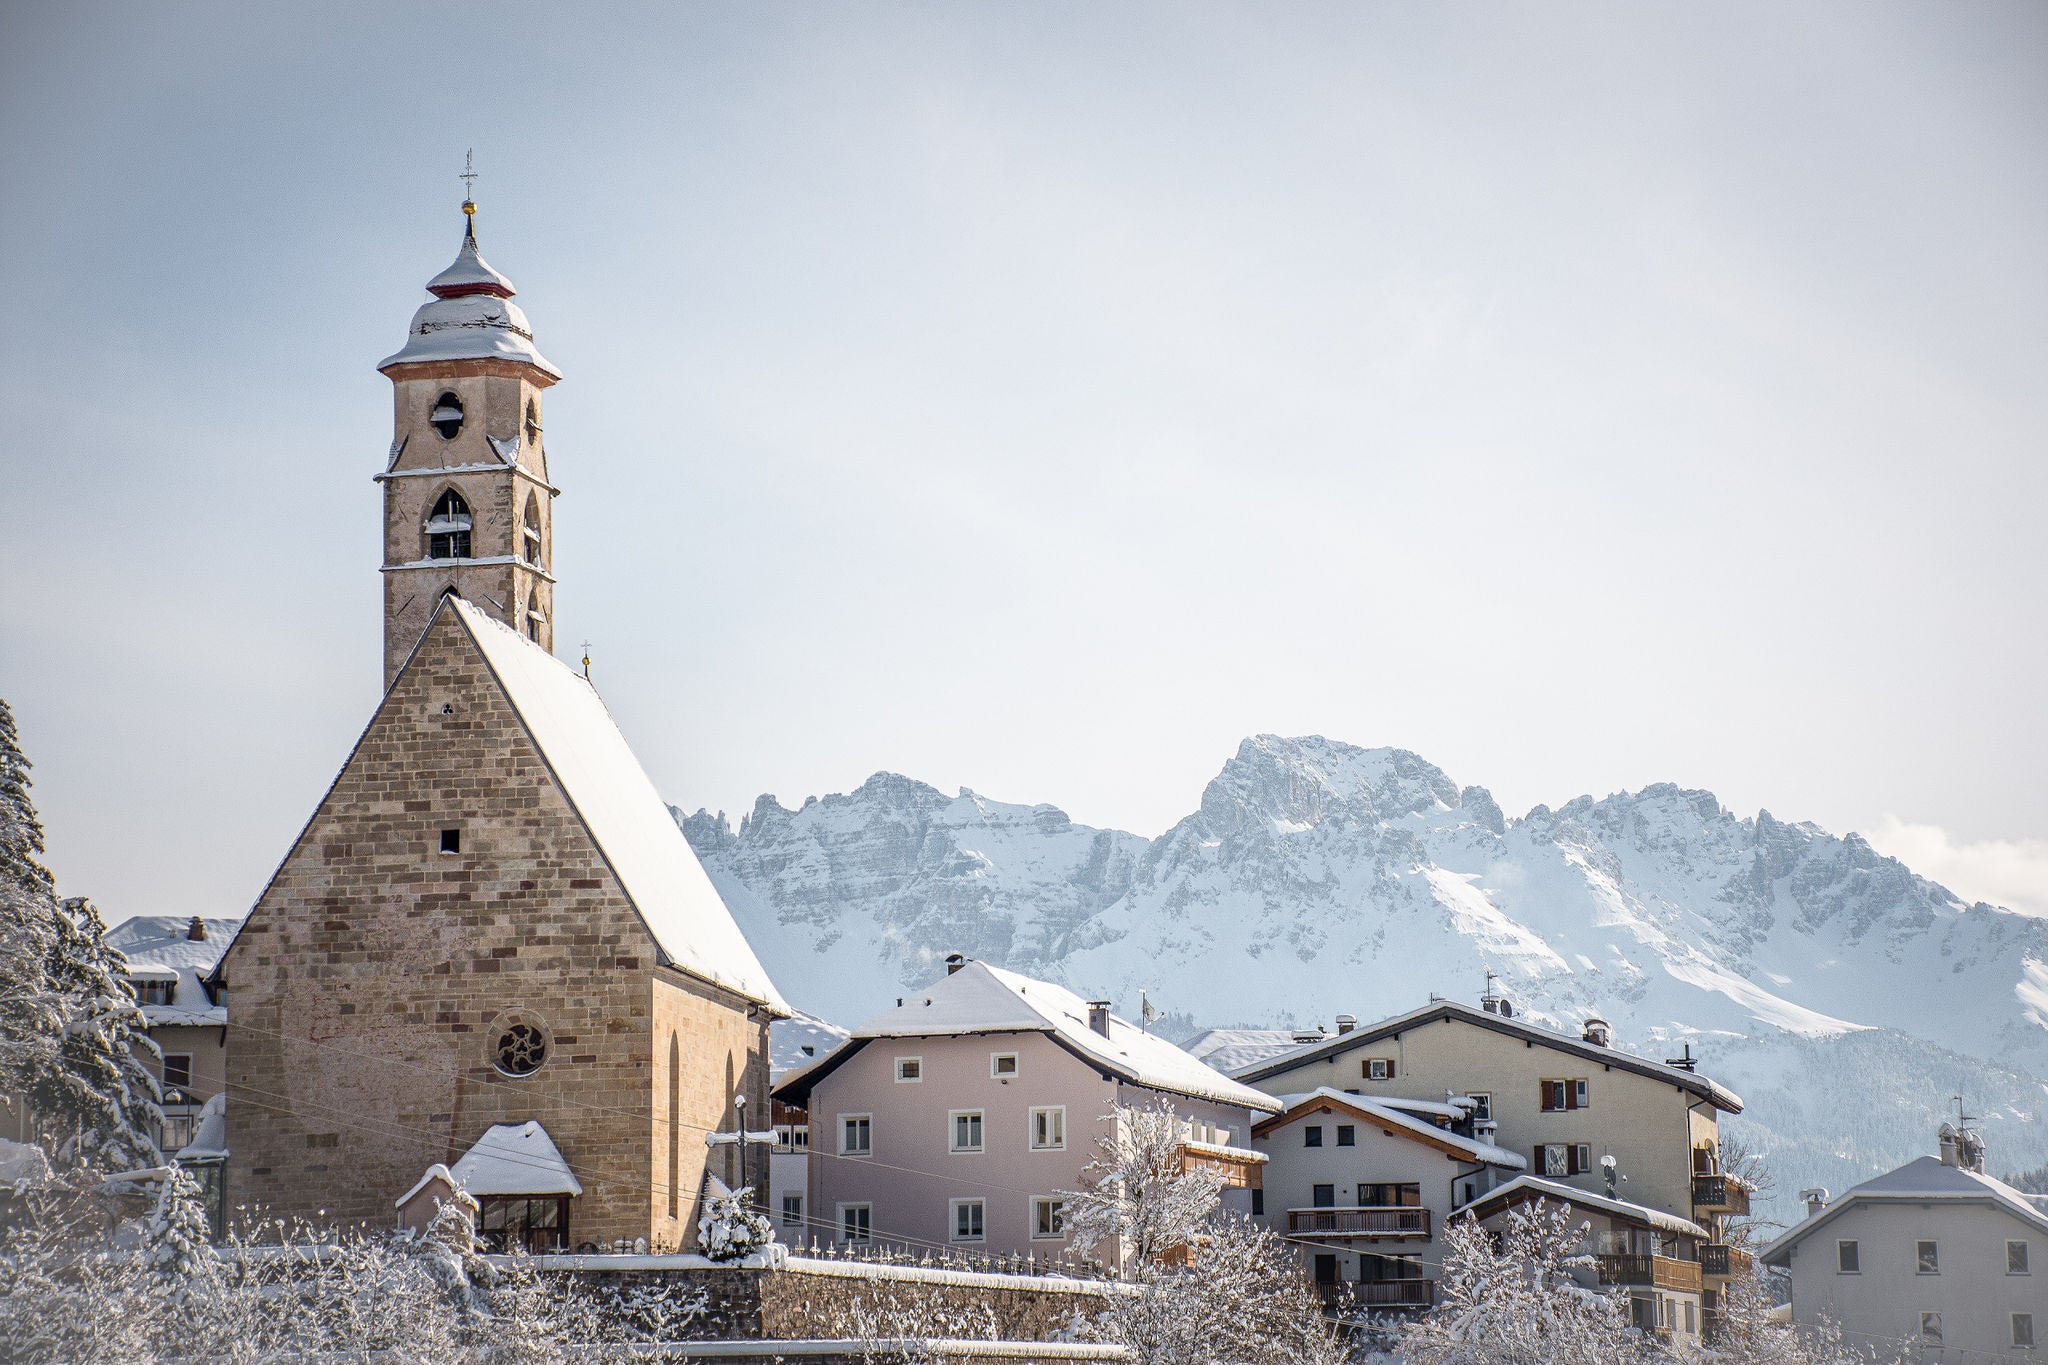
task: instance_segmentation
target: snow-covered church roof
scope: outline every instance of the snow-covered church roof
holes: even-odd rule
[[[450,611],[474,640],[538,750],[668,962],[688,974],[728,988],[783,1015],[790,1011],[588,679],[547,651],[452,593],[436,611]]]
[[[1063,987],[970,960],[935,983],[855,1028],[848,1044],[821,1061],[785,1077],[781,1085],[807,1088],[857,1051],[860,1044],[876,1039],[1026,1032],[1043,1033],[1092,1064],[1131,1083],[1166,1092],[1246,1107],[1258,1113],[1273,1113],[1280,1107],[1270,1096],[1229,1079],[1166,1040],[1110,1014],[1107,1037],[1090,1027],[1090,1003]]]
[[[434,297],[415,311],[403,349],[379,362],[379,370],[413,362],[465,359],[510,359],[530,365],[557,380],[562,373],[537,350],[525,313],[511,300],[515,291],[510,281],[482,260],[472,229],[467,231],[455,261],[426,285]]]

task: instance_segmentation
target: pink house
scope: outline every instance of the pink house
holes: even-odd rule
[[[954,959],[945,977],[864,1023],[829,1057],[784,1077],[773,1093],[785,1105],[807,1109],[811,1136],[807,1224],[818,1241],[1053,1257],[1068,1250],[1062,1192],[1083,1188],[1114,1107],[1170,1103],[1188,1126],[1183,1162],[1209,1164],[1225,1175],[1225,1205],[1249,1213],[1264,1157],[1249,1148],[1251,1122],[1280,1108],[1274,1099],[1229,1079],[1167,1042],[1060,987],[977,962]],[[1099,1245],[1091,1255],[1113,1260],[1121,1249]]]

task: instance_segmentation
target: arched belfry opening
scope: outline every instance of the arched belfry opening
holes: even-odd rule
[[[448,559],[466,559],[472,556],[473,517],[468,502],[452,487],[443,491],[432,507],[424,528],[427,540],[426,558],[435,560]]]
[[[522,518],[522,555],[526,563],[536,567],[544,568],[543,555],[543,537],[539,502],[537,493],[529,492]]]

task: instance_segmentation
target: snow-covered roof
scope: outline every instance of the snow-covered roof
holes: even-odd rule
[[[455,261],[427,285],[436,296],[415,311],[403,349],[379,362],[380,371],[395,365],[426,361],[502,358],[523,362],[558,380],[562,373],[538,352],[525,314],[511,299],[513,291],[510,281],[487,265],[478,254],[473,236],[466,236]]]
[[[453,263],[429,281],[426,288],[438,297],[449,297],[472,293],[489,292],[508,297],[516,293],[511,281],[482,260],[473,232],[466,232],[463,242]]]
[[[1279,1108],[1272,1098],[1226,1077],[1169,1042],[1111,1014],[1106,1037],[1090,1028],[1090,1004],[1066,988],[971,960],[928,987],[856,1028],[850,1038],[855,1045],[874,1039],[1027,1032],[1042,1033],[1104,1071],[1148,1088],[1245,1107],[1262,1114]],[[785,1078],[782,1084],[804,1090],[857,1050],[850,1046]]]
[[[1459,1211],[1471,1211],[1479,1217],[1491,1216],[1478,1211],[1496,1204],[1505,1205],[1541,1198],[1567,1204],[1576,1210],[1596,1210],[1617,1217],[1647,1225],[1660,1231],[1710,1241],[1712,1235],[1703,1227],[1689,1220],[1649,1207],[1592,1193],[1558,1182],[1531,1175],[1522,1175],[1510,1180],[1463,1206]]]
[[[1791,1249],[1804,1238],[1834,1220],[1844,1210],[1858,1203],[1976,1203],[2004,1211],[2047,1233],[2048,1214],[2026,1194],[1993,1177],[1942,1162],[1935,1156],[1924,1156],[1851,1188],[1821,1212],[1793,1227],[1763,1249],[1759,1256],[1769,1264],[1786,1265]]]
[[[667,961],[688,974],[725,987],[785,1015],[789,1010],[588,679],[530,640],[452,594],[442,602],[469,631],[534,743]]]
[[[794,1011],[790,1017],[773,1021],[770,1027],[770,1075],[772,1085],[786,1074],[827,1057],[849,1037],[849,1030],[802,1011]]]
[[[131,977],[138,980],[175,981],[170,1004],[140,1006],[149,1025],[218,1025],[226,1023],[226,1007],[214,1004],[201,982],[214,968],[241,924],[240,918],[202,918],[203,939],[190,938],[193,916],[135,916],[108,930],[104,942],[120,951],[129,963]]]
[[[1685,1069],[1662,1064],[1616,1047],[1605,1047],[1519,1018],[1507,1017],[1451,1000],[1436,1000],[1420,1008],[1330,1038],[1327,1042],[1295,1049],[1276,1057],[1232,1070],[1232,1076],[1253,1084],[1305,1062],[1331,1057],[1400,1032],[1443,1019],[1456,1020],[1627,1071],[1660,1079],[1709,1101],[1720,1111],[1739,1114],[1744,1106],[1740,1097],[1707,1077]]]
[[[1255,1139],[1318,1110],[1334,1106],[1407,1139],[1422,1141],[1457,1152],[1472,1162],[1514,1170],[1526,1169],[1526,1159],[1497,1145],[1465,1137],[1411,1116],[1391,1103],[1324,1086],[1305,1094],[1282,1096],[1283,1112],[1258,1124],[1254,1131]]]
[[[494,1125],[451,1167],[432,1166],[395,1204],[401,1208],[439,1175],[473,1197],[529,1195],[580,1195],[583,1188],[540,1122],[531,1120],[523,1123]]]
[[[1305,1045],[1295,1030],[1217,1028],[1204,1031],[1182,1044],[1183,1050],[1226,1074],[1252,1066]]]

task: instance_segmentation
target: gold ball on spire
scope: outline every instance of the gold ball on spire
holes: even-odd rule
[[[473,217],[476,211],[476,206],[474,202],[466,199],[461,206],[464,214]]]

